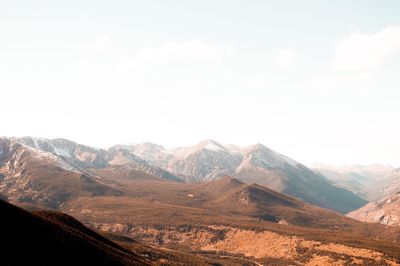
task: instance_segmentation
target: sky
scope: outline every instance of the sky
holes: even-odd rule
[[[240,145],[261,143],[302,163],[349,164],[385,163],[400,167],[400,1],[342,0],[218,1],[177,1],[100,1],[10,1],[0,0],[0,111],[1,121],[0,136],[32,136],[48,138],[65,138],[96,147],[108,147],[117,143],[155,142],[170,147],[191,145],[205,139]]]

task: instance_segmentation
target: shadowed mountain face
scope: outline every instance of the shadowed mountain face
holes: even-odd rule
[[[1,264],[4,265],[151,265],[138,255],[119,246],[98,234],[88,229],[79,222],[69,216],[57,213],[49,212],[41,212],[31,213],[0,200],[0,211],[1,215],[0,224],[1,238],[3,243],[1,253]]]

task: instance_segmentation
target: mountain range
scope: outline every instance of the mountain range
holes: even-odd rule
[[[205,182],[218,179],[224,176],[232,176],[246,183],[257,183],[279,192],[291,195],[310,203],[342,212],[346,212],[360,207],[367,202],[363,199],[357,196],[347,189],[336,186],[322,175],[313,171],[302,164],[272,150],[261,144],[257,144],[246,147],[241,147],[233,145],[224,145],[212,140],[205,140],[193,146],[168,150],[159,145],[148,143],[122,147],[145,159],[150,163],[175,174],[187,182]]]
[[[121,177],[135,171],[145,172],[152,178],[166,179],[178,182],[206,182],[218,179],[225,176],[231,176],[249,184],[255,183],[285,194],[291,195],[306,202],[345,213],[363,206],[367,201],[356,195],[348,189],[337,186],[322,175],[313,171],[305,166],[260,144],[242,148],[234,145],[224,145],[212,140],[207,140],[189,147],[168,150],[159,145],[148,143],[136,145],[116,145],[108,149],[98,149],[78,144],[69,140],[59,139],[54,140],[26,137],[22,138],[0,138],[0,192],[17,201],[39,203],[51,207],[58,206],[76,193],[88,195],[120,195],[121,191],[115,189],[107,183],[113,182],[112,178],[103,178],[112,176]],[[69,185],[59,186],[56,182],[64,182]]]

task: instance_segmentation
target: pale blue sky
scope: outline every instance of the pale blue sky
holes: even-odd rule
[[[398,123],[400,91],[400,1],[4,1],[0,1],[0,81],[2,125],[1,135],[53,137],[69,138],[86,144],[105,147],[116,143],[150,141],[170,146],[188,145],[210,137],[218,141],[243,145],[259,142],[304,163],[320,162],[331,164],[364,163],[390,163],[400,167],[400,127]]]

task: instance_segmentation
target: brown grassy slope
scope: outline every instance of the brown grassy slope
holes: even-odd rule
[[[167,231],[182,227],[190,233],[192,228],[203,228],[215,225],[219,225],[255,231],[262,231],[266,230],[285,235],[294,235],[317,241],[340,243],[351,246],[367,248],[384,252],[395,257],[400,257],[400,247],[396,244],[400,239],[400,229],[376,224],[368,224],[357,221],[344,216],[339,213],[307,204],[292,197],[278,193],[258,185],[248,185],[231,178],[225,178],[220,180],[206,184],[185,184],[165,181],[147,180],[134,180],[124,179],[120,186],[124,188],[124,197],[113,197],[79,198],[69,202],[63,207],[64,211],[69,213],[80,220],[98,229],[121,234],[132,235],[136,234],[134,228],[156,228]],[[284,219],[291,225],[283,225],[276,223]]]
[[[220,192],[224,187],[225,193],[219,193],[220,196],[213,200],[210,208],[228,213],[233,213],[252,217],[273,222],[281,222],[293,225],[303,226],[315,228],[338,229],[347,229],[359,224],[353,220],[348,218],[337,212],[308,204],[294,198],[274,191],[265,187],[255,184],[248,185],[234,179],[229,178],[225,178],[209,184],[206,189],[214,191],[219,188]],[[230,189],[227,189],[227,184],[230,184]]]
[[[254,184],[248,185],[234,178],[227,177],[208,183],[189,184],[172,182],[163,180],[151,180],[147,178],[140,178],[141,173],[135,173],[134,177],[119,180],[121,186],[116,188],[124,192],[125,197],[113,200],[116,212],[123,206],[128,210],[134,208],[138,210],[138,216],[147,209],[154,216],[159,209],[161,213],[175,213],[175,220],[182,216],[182,220],[191,221],[193,217],[204,216],[200,221],[216,214],[224,216],[240,216],[244,219],[255,219],[275,222],[284,221],[293,225],[324,229],[337,229],[351,231],[363,229],[364,225],[337,212],[307,204],[293,197],[279,193],[262,186]],[[106,201],[99,200],[98,203],[101,210],[103,204],[108,205],[109,197]],[[152,219],[152,215],[148,215],[148,222]],[[181,208],[183,213],[178,213]],[[73,204],[67,204],[72,208]],[[120,199],[120,206],[117,205]]]
[[[307,204],[292,197],[284,195],[258,185],[247,185],[233,178],[225,178],[205,184],[185,184],[167,181],[151,180],[137,177],[133,179],[121,179],[121,189],[125,196],[116,198],[112,197],[81,198],[68,202],[62,209],[82,221],[93,226],[98,229],[110,232],[132,235],[134,228],[158,228],[169,230],[168,228],[196,227],[200,228],[215,225],[222,225],[250,230],[260,231],[267,230],[286,235],[295,235],[318,241],[340,243],[351,246],[367,248],[384,252],[396,257],[400,257],[400,249],[396,243],[400,240],[400,229],[376,224],[368,224],[357,221],[344,216],[339,213]],[[291,225],[281,225],[276,222],[285,220]]]
[[[218,235],[225,230],[210,230],[209,227],[220,225],[230,228],[236,228],[258,232],[268,231],[288,236],[296,236],[325,243],[338,243],[353,247],[364,248],[380,251],[392,257],[400,258],[400,247],[395,239],[400,235],[398,229],[371,224],[365,224],[358,222],[349,230],[336,229],[336,230],[319,229],[306,227],[282,225],[241,215],[228,215],[215,211],[198,208],[186,207],[155,202],[144,201],[123,197],[114,198],[110,197],[101,197],[97,198],[83,198],[70,203],[77,210],[70,213],[80,220],[100,230],[134,237],[141,241],[145,240],[136,233],[141,231],[140,228],[159,231],[161,236],[169,232],[179,232],[185,235],[190,235],[197,232],[209,232]],[[180,246],[173,249],[180,249]]]
[[[126,250],[94,232],[88,229],[70,216],[54,213],[41,212],[31,213],[0,200],[0,211],[1,215],[0,224],[0,233],[2,242],[2,246],[0,262],[1,265],[147,265],[148,263],[142,258],[132,252]]]

